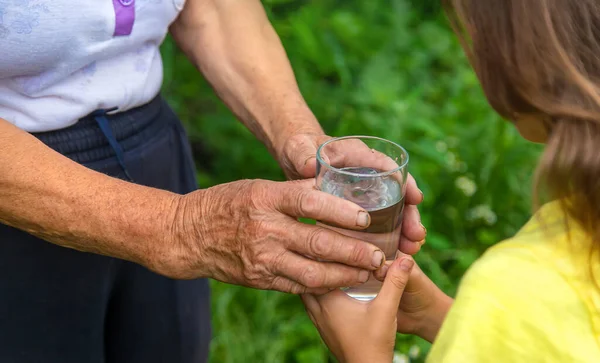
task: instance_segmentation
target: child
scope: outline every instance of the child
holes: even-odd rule
[[[308,312],[332,352],[343,362],[372,363],[391,362],[396,332],[416,334],[434,343],[427,361],[438,362],[600,362],[600,135],[600,3],[596,0],[455,0],[445,5],[493,109],[512,121],[525,139],[547,144],[536,174],[536,201],[541,196],[553,201],[544,205],[516,236],[491,248],[472,266],[463,279],[455,301],[443,294],[417,267],[409,256],[400,257],[389,267],[380,295],[370,303],[355,301],[338,290],[322,296],[303,295]]]

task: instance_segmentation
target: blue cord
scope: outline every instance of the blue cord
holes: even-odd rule
[[[125,163],[124,152],[114,135],[111,127],[107,118],[106,117],[107,113],[115,110],[118,108],[113,108],[108,110],[102,109],[98,110],[92,113],[91,115],[97,123],[112,149],[114,150],[117,160],[123,171],[127,179],[131,182],[134,182],[129,173]]]

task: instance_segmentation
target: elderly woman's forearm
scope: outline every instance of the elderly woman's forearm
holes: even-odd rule
[[[128,183],[88,169],[55,152],[30,135],[0,118],[0,222],[25,231],[58,245],[83,251],[97,253],[143,263],[155,253],[156,239],[168,228],[169,214],[178,197],[174,194]]]
[[[280,40],[270,23],[259,0],[188,0],[183,12],[170,29],[180,47],[202,72],[213,86],[218,94],[247,127],[276,155],[287,137],[297,132],[322,133],[322,129],[302,97],[288,59]]]

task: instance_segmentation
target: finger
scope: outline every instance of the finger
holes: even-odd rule
[[[369,148],[367,144],[357,139],[348,139],[334,142],[328,145],[321,151],[320,155],[322,159],[327,157],[330,161],[328,164],[336,168],[357,167],[363,167],[372,168],[383,172],[397,170],[404,161],[397,157],[393,158],[379,151]],[[415,179],[409,174],[407,175],[405,170],[390,175],[390,177],[396,179],[402,187],[403,192],[406,191],[406,203],[411,204],[418,204],[422,202],[423,197],[422,193],[417,186]]]
[[[414,205],[418,205],[423,201],[424,197],[422,191],[418,187],[416,181],[412,176],[413,175],[408,174],[407,181],[405,203]]]
[[[350,152],[346,151],[344,154],[344,167],[351,166],[369,167],[381,172],[393,171],[399,167],[398,163],[394,161],[391,157],[379,151],[369,148],[361,142],[363,146],[354,148]]]
[[[389,267],[393,264],[395,260],[391,261],[388,261],[379,269],[373,272],[373,276],[378,280],[382,282],[384,281],[387,274],[389,270]],[[411,286],[414,282],[413,276],[415,276],[420,273],[423,274],[420,269],[418,265],[415,263],[412,269],[411,274],[411,278],[408,283],[404,291],[409,291]],[[398,254],[397,259],[403,258],[410,255],[402,252]]]
[[[369,148],[363,144],[363,147],[357,147],[348,152],[344,153],[344,158],[341,164],[345,167],[359,166],[362,167],[371,168],[379,172],[388,172],[398,170],[399,164],[389,156],[381,152]],[[389,176],[395,179],[401,184],[403,184],[403,178],[402,173],[396,172]]]
[[[404,208],[403,214],[402,227],[402,235],[407,239],[414,242],[424,240],[427,232],[426,229],[422,224],[420,214],[416,205],[407,204]]]
[[[346,139],[344,140],[339,140],[330,143],[323,147],[319,155],[321,159],[325,160],[328,165],[336,168],[340,168],[362,166],[361,161],[357,158],[369,153],[370,149],[361,140],[355,139]]]
[[[413,259],[409,256],[403,256],[394,261],[388,270],[387,275],[379,293],[373,302],[377,310],[384,314],[390,314],[395,316],[398,308],[405,288],[409,280],[411,270],[414,265]]]
[[[430,287],[436,288],[435,285],[427,275],[422,271],[417,263],[415,263],[411,271],[410,277],[405,289],[405,293],[410,293],[414,294],[420,291],[424,291]]]
[[[285,184],[290,185],[294,187],[296,187],[307,190],[317,190],[316,187],[316,183],[314,178],[308,178],[306,179],[302,179],[291,181],[285,182]]]
[[[307,181],[295,182],[278,183],[276,187],[280,188],[277,192],[278,198],[275,203],[275,208],[282,213],[295,217],[301,217],[314,219],[325,223],[350,229],[363,229],[369,226],[371,221],[369,213],[363,208],[354,203],[314,189],[314,184]]]
[[[358,285],[367,281],[370,273],[369,271],[350,267],[341,264],[328,262],[318,262],[301,256],[291,252],[282,255],[272,269],[273,274],[287,278],[309,288],[334,288]]]
[[[320,314],[321,310],[320,306],[317,300],[313,295],[309,294],[302,294],[300,296],[306,308],[307,312],[311,315],[315,315]]]
[[[289,141],[289,145],[286,145],[286,149],[288,152],[288,158],[292,163],[294,168],[301,174],[301,170],[306,169],[306,165],[310,160],[315,159],[317,147],[314,143],[312,139],[303,137],[301,138],[291,138]],[[312,177],[310,176],[304,176],[307,177]]]
[[[309,288],[289,279],[280,276],[276,276],[273,280],[269,289],[281,292],[293,294],[324,294],[330,291],[329,289],[325,288]]]
[[[394,262],[392,261],[386,261],[386,263],[379,269],[373,272],[373,276],[378,280],[382,282],[384,281],[390,266]]]
[[[310,310],[306,309],[305,309],[310,319],[313,324],[313,325],[318,326],[317,323],[317,321],[314,315]]]
[[[293,166],[300,176],[304,178],[310,178],[315,177],[316,171],[316,156],[317,150],[321,143],[322,143],[331,138],[325,135],[307,135],[309,134],[291,138],[285,148],[288,160],[290,160]]]
[[[417,254],[425,243],[425,240],[419,241],[414,241],[406,239],[403,235],[400,239],[399,250],[403,253],[409,255],[413,255]]]
[[[369,167],[383,172],[397,169],[399,165],[389,156],[379,151],[370,148],[369,146],[359,139],[351,139],[339,140],[329,144],[322,149],[321,157],[327,156],[330,161],[330,165],[337,168],[354,167]]]
[[[313,295],[315,299],[319,305],[321,309],[326,306],[330,303],[335,302],[337,303],[340,299],[352,302],[359,302],[349,296],[344,292],[339,289],[335,289],[326,294],[318,295]]]
[[[316,175],[316,170],[317,162],[316,157],[313,156],[308,159],[307,159],[305,163],[297,169],[299,175],[303,178],[314,178]]]
[[[384,248],[386,252],[386,258],[393,259],[395,258],[395,251],[398,250],[401,242],[401,224],[391,231],[382,233],[347,230],[335,227],[329,226],[326,227],[327,229],[338,233],[354,239],[370,243],[376,246],[385,246]],[[416,248],[420,247],[418,244]]]
[[[349,266],[370,270],[375,270],[382,266],[385,261],[385,256],[382,250],[370,243],[346,236],[323,227],[303,224],[299,223],[295,223],[293,227],[286,230],[287,234],[288,248],[303,256],[305,256],[315,259],[335,262]]]

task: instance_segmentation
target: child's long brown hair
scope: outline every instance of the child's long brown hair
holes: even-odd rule
[[[491,106],[505,118],[515,120],[526,114],[544,120],[548,133],[547,146],[538,167],[535,193],[538,206],[540,194],[553,199],[559,199],[565,212],[582,226],[594,242],[594,252],[600,248],[600,2],[596,0],[444,0],[447,13],[480,80]]]

